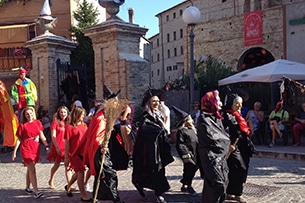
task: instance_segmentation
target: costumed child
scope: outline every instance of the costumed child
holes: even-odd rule
[[[192,181],[198,168],[197,158],[197,148],[198,144],[197,131],[194,125],[194,121],[191,116],[191,115],[174,106],[172,106],[175,113],[179,120],[176,126],[178,129],[176,133],[176,149],[179,155],[183,162],[183,177],[180,181],[182,184],[181,191],[186,192],[192,195],[197,195],[196,191],[192,188]]]

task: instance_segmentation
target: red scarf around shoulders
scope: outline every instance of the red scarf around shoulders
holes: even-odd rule
[[[236,117],[238,123],[241,131],[245,133],[249,136],[251,132],[249,126],[248,126],[246,121],[241,115],[238,111],[228,110],[226,111],[232,114],[232,115]]]

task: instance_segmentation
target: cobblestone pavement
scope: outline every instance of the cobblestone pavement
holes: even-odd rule
[[[244,187],[244,196],[248,203],[305,203],[305,164],[304,160],[292,160],[289,156],[284,159],[280,159],[278,153],[283,154],[283,150],[289,150],[289,147],[277,147],[269,150],[266,146],[259,146],[258,151],[262,153],[251,159],[248,180]],[[45,154],[42,154],[42,161],[36,165],[38,177],[38,187],[45,194],[42,198],[37,200],[31,195],[25,194],[25,175],[26,169],[21,162],[20,154],[19,153],[16,162],[10,161],[11,153],[0,154],[0,189],[0,203],[30,203],[45,202],[64,203],[81,202],[79,193],[75,192],[73,197],[67,197],[64,190],[65,181],[64,172],[64,167],[61,166],[55,179],[56,189],[52,190],[48,188],[48,182],[50,169],[53,165],[45,160]],[[190,196],[179,191],[181,186],[180,181],[182,172],[182,163],[179,158],[175,157],[175,161],[167,167],[166,174],[171,186],[171,190],[164,195],[165,199],[170,203],[200,203],[200,195],[196,196]],[[135,189],[131,183],[131,175],[132,169],[127,170],[118,172],[119,182],[119,188],[121,199],[128,203],[155,203],[155,199],[152,191],[146,191],[147,198],[143,200]],[[203,186],[203,182],[197,173],[193,183],[194,189],[200,194]],[[297,156],[305,152],[305,147],[299,147],[291,152]],[[268,152],[270,158],[263,158]],[[94,178],[95,177],[90,177],[91,185]],[[173,148],[174,156],[176,150]],[[105,203],[108,201],[99,201]],[[270,153],[274,154],[273,158]]]

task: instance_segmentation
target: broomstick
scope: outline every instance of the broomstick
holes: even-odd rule
[[[236,138],[235,143],[234,141],[233,145],[235,148],[239,140],[239,138]],[[226,156],[226,159],[228,159],[230,155],[232,152],[233,151],[229,151]]]
[[[102,146],[104,147],[102,148],[108,148],[109,139],[110,139],[113,128],[115,121],[118,117],[124,107],[130,103],[131,102],[125,99],[121,99],[120,101],[117,97],[106,100],[106,101],[103,106],[104,106],[105,115],[106,121],[105,134]],[[99,170],[97,182],[94,194],[93,202],[97,201],[96,200],[99,187],[100,183],[101,174],[102,174],[105,155],[106,154],[102,153],[100,170]]]

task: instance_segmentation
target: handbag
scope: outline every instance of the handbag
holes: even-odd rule
[[[280,117],[276,116],[271,120],[276,120],[274,121],[278,122],[282,119]]]

